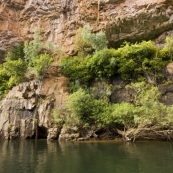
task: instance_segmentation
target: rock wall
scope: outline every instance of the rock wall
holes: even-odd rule
[[[110,42],[110,46],[115,47],[117,46],[125,40],[132,41],[136,41],[146,39],[153,39],[164,33],[173,29],[173,2],[170,0],[108,0],[37,0],[2,0],[0,3],[0,52],[6,51],[9,47],[17,42],[28,40],[33,37],[33,32],[37,27],[41,32],[43,38],[61,47],[66,53],[71,54],[73,53],[74,36],[78,28],[89,24],[94,32],[101,30],[105,31]],[[158,43],[161,44],[159,39]]]
[[[58,70],[55,66],[51,66],[48,72],[45,79],[41,82],[36,80],[29,82],[22,83],[18,86],[15,87],[10,91],[5,99],[1,101],[0,106],[0,138],[11,139],[20,137],[21,138],[36,138],[38,137],[43,138],[47,138],[48,128],[52,127],[52,121],[51,123],[52,118],[51,116],[52,110],[55,106],[62,107],[67,94],[66,87],[68,82],[66,78],[59,76]]]
[[[172,0],[97,0],[14,0],[2,0],[0,3],[0,61],[8,49],[17,42],[22,42],[32,38],[35,29],[39,29],[43,38],[62,48],[62,50],[68,54],[73,54],[74,37],[78,28],[89,24],[94,33],[101,30],[105,32],[109,41],[109,46],[116,47],[120,45],[125,40],[134,42],[142,40],[155,39],[156,43],[161,46],[166,36],[173,35],[173,4]],[[0,137],[10,139],[19,137],[26,138],[43,137],[56,138],[58,131],[56,127],[52,129],[51,118],[51,112],[54,107],[62,107],[68,93],[67,88],[68,80],[60,75],[60,70],[55,66],[51,66],[46,75],[46,77],[42,82],[34,81],[23,83],[13,88],[9,93],[5,99],[1,101],[0,108]],[[131,96],[122,89],[126,84],[119,80],[113,80],[113,93],[111,99],[114,103],[124,101],[130,101]],[[167,104],[172,104],[172,85],[170,86],[161,86],[160,89],[163,95],[169,97]],[[62,130],[60,137],[66,136],[66,132]],[[164,97],[162,101],[164,102]]]

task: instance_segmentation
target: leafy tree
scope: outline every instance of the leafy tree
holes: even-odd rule
[[[83,38],[82,33],[84,29],[83,28],[79,28],[76,33],[74,41],[74,47],[75,51],[79,52],[78,53],[78,57],[82,57],[80,58],[87,56],[89,52],[93,51],[92,50],[92,47],[90,43]]]
[[[5,62],[1,65],[0,66],[0,80],[1,84],[0,91],[0,96],[1,98],[5,96],[12,87],[19,84],[20,82],[25,80],[25,79],[24,75],[26,70],[26,65],[23,56],[24,56],[23,49],[21,45],[17,45],[11,49],[7,54],[5,58]]]
[[[43,44],[41,40],[40,31],[38,30],[36,30],[34,34],[34,39],[28,42],[27,40],[24,44],[24,52],[25,56],[24,56],[26,63],[27,61],[28,67],[32,67],[32,60],[37,57],[38,57],[41,52],[42,48],[43,48]]]
[[[73,123],[76,123],[77,125],[92,126],[94,125],[95,127],[100,126],[100,127],[106,124],[103,121],[103,117],[105,116],[109,116],[110,111],[111,113],[110,108],[111,108],[107,99],[100,99],[98,100],[94,98],[94,96],[88,93],[84,90],[83,89],[79,89],[79,90],[70,95],[68,98],[66,105],[69,112]]]
[[[118,49],[121,53],[121,55],[118,60],[119,64],[119,69],[118,71],[121,75],[123,79],[133,79],[140,76],[144,74],[144,70],[146,69],[146,66],[143,65],[143,61],[146,59],[151,60],[156,57],[157,49],[153,42],[149,41],[150,42],[143,41],[143,42],[130,45],[131,44],[127,43],[122,47]]]
[[[156,86],[151,85],[144,83],[146,82],[142,82],[140,83],[135,83],[131,85],[131,87],[134,91],[134,99],[133,99],[136,111],[134,115],[134,122],[140,127],[150,126],[162,124],[167,124],[167,126],[170,122],[171,121],[167,121],[167,118],[170,113],[170,110],[172,113],[172,108],[169,106],[167,106],[159,102],[159,97],[160,99],[161,94]]]
[[[37,77],[40,78],[38,77],[43,77],[45,72],[53,61],[53,58],[49,57],[51,56],[47,54],[41,54],[38,58],[34,58],[32,62],[33,65],[32,65],[31,69],[35,72]]]
[[[82,34],[81,34],[84,41],[91,44],[92,48],[96,51],[103,50],[101,49],[107,48],[108,41],[107,40],[105,33],[104,33],[101,31],[95,34],[96,33],[91,33],[91,30],[89,26],[84,26],[83,31],[82,29]]]
[[[80,82],[78,83],[82,85],[84,84],[88,84],[88,82],[89,82],[91,78],[91,74],[89,73],[88,68],[86,65],[87,59],[84,59],[76,57],[63,57],[61,60],[61,61],[60,65],[63,71],[63,75],[64,75],[69,78],[69,80],[72,82],[77,81]]]
[[[26,80],[25,75],[27,69],[29,69],[35,72],[35,73],[38,77],[43,76],[45,71],[48,67],[53,61],[53,57],[52,59],[48,54],[40,54],[43,47],[42,48],[43,42],[42,44],[41,39],[39,31],[36,31],[33,40],[29,42],[25,42],[24,47],[24,49],[21,45],[17,45],[10,50],[7,54],[5,60],[5,61],[0,67],[0,80],[1,84],[0,91],[0,97],[2,97],[14,86],[18,85],[21,81],[25,81]]]
[[[19,44],[16,44],[15,46],[11,48],[12,49],[8,51],[6,56],[5,59],[6,63],[8,60],[13,60],[11,61],[15,60],[22,59],[23,61],[24,57],[23,45]]]
[[[109,119],[109,123],[113,123],[113,122],[117,124],[123,125],[126,129],[127,128],[134,126],[134,116],[136,112],[136,110],[133,104],[132,104],[125,102],[121,102],[123,103],[118,103],[113,105],[113,111],[111,113],[111,117]]]
[[[116,74],[118,69],[117,62],[116,63],[117,57],[119,57],[120,56],[118,52],[114,49],[104,49],[102,50],[97,52],[92,56],[89,57],[87,61],[87,65],[89,69],[90,73],[93,77],[98,78],[109,78],[115,74]]]
[[[41,40],[41,38],[39,30],[36,30],[34,34],[34,39],[29,42],[25,42],[24,47],[25,61],[27,64],[27,68],[35,73],[37,78],[45,76],[44,75],[44,73],[49,66],[53,61],[53,58],[49,56],[51,55],[44,53],[46,54],[41,54],[41,53],[44,48],[44,44]],[[51,49],[51,43],[48,44],[49,49]]]
[[[0,98],[4,97],[8,92],[10,88],[9,89],[8,82],[10,77],[8,75],[6,71],[3,67],[3,65],[0,65],[0,84],[1,82],[0,89]]]
[[[74,122],[79,125],[81,124],[83,125],[87,123],[91,123],[92,119],[93,111],[92,111],[94,107],[93,101],[93,97],[87,93],[86,92],[85,90],[81,89],[80,89],[76,92],[75,92],[69,96],[66,104],[69,111],[70,111],[71,119],[73,119],[73,123]]]
[[[6,73],[9,77],[9,79],[8,84],[9,88],[13,88],[12,87],[17,85],[22,81],[26,78],[25,77],[26,65],[24,61],[20,59],[16,60],[10,60],[6,61],[3,65],[3,69],[7,72]]]

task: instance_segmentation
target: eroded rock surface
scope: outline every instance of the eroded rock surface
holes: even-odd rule
[[[10,91],[5,99],[1,101],[0,111],[0,137],[7,139],[11,139],[19,137],[24,138],[32,138],[36,137],[47,138],[47,129],[51,127],[51,121],[52,119],[51,114],[52,110],[55,106],[62,107],[67,94],[66,87],[67,83],[67,79],[63,77],[59,77],[55,72],[55,67],[51,67],[51,69],[54,68],[54,70],[49,70],[47,74],[47,78],[46,78],[41,82],[36,80],[29,82],[22,83],[18,86],[15,87]]]
[[[101,30],[105,31],[111,46],[115,47],[125,40],[132,41],[138,41],[146,39],[153,39],[162,34],[162,38],[165,38],[168,33],[173,29],[173,4],[172,0],[106,0],[66,0],[59,0],[61,1],[53,0],[14,0],[8,1],[2,0],[0,3],[0,51],[4,51],[17,42],[28,40],[33,37],[33,32],[37,27],[41,32],[43,38],[61,47],[65,52],[69,54],[73,53],[74,36],[78,28],[89,24],[94,32]],[[160,44],[161,39],[157,42]],[[166,34],[162,33],[166,32]]]

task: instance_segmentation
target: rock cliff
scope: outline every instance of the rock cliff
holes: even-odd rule
[[[101,30],[105,32],[109,41],[109,47],[117,47],[125,40],[134,42],[144,40],[154,39],[156,43],[161,46],[166,36],[173,35],[173,4],[172,0],[97,0],[13,0],[0,0],[0,60],[2,61],[4,54],[10,47],[18,42],[23,42],[32,38],[35,29],[39,29],[44,40],[47,40],[51,42],[56,46],[61,47],[63,51],[69,54],[73,54],[74,37],[78,28],[89,24],[94,33]],[[34,80],[34,81],[23,83],[13,88],[9,93],[5,99],[1,101],[0,110],[0,135],[2,138],[11,139],[18,137],[27,138],[43,137],[56,138],[58,131],[56,127],[52,129],[51,116],[51,112],[54,107],[63,107],[64,100],[68,94],[66,86],[67,87],[68,80],[61,76],[59,69],[55,66],[51,66],[46,75],[46,77],[42,82]],[[127,102],[131,98],[123,90],[115,88],[114,86],[120,84],[117,80],[113,82],[114,91],[117,97],[112,96],[113,103],[122,101],[123,93],[127,95]],[[160,89],[164,95],[166,93],[170,100],[168,104],[172,104],[171,94],[167,94],[167,90],[163,87]],[[63,129],[59,137],[63,137],[64,132]],[[93,136],[95,135],[92,131],[88,136]],[[172,86],[170,86],[171,90],[172,93]]]
[[[35,138],[39,137],[42,138],[46,138],[48,134],[47,133],[47,129],[51,127],[52,123],[51,122],[52,119],[51,114],[55,104],[58,107],[62,107],[65,97],[66,99],[67,92],[66,87],[68,82],[66,78],[59,76],[59,70],[53,65],[48,71],[45,79],[41,82],[36,80],[29,82],[22,83],[11,90],[8,94],[5,99],[1,101],[0,112],[0,137],[7,139],[11,139],[20,137],[23,138]]]
[[[69,54],[73,53],[73,46],[74,36],[78,28],[89,24],[94,32],[101,30],[105,31],[111,47],[116,47],[125,40],[130,41],[137,41],[156,38],[162,34],[165,33],[157,42],[161,45],[161,42],[167,34],[172,34],[171,30],[173,29],[173,2],[170,0],[107,0],[58,0],[2,0],[0,3],[0,45],[1,57],[3,51],[4,51],[17,42],[25,41],[33,37],[33,32],[37,27],[41,32],[43,38],[61,47],[65,52]]]

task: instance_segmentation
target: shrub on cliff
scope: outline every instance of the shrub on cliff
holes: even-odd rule
[[[124,102],[115,104],[111,104],[107,99],[97,99],[91,94],[82,89],[80,89],[69,96],[66,104],[68,112],[68,124],[75,125],[90,127],[95,127],[93,128],[102,127],[117,126],[125,127],[125,129],[134,128],[142,128],[154,126],[158,126],[168,128],[173,126],[173,106],[167,106],[159,102],[160,93],[157,87],[141,82],[143,83],[139,83],[131,84],[130,87],[134,93],[133,103],[128,103]]]
[[[92,47],[90,43],[85,40],[82,35],[83,29],[84,28],[79,28],[76,33],[74,41],[74,50],[78,53],[78,57],[82,58],[83,57],[87,56],[89,52],[93,51],[92,50]]]
[[[29,68],[34,71],[36,75],[37,78],[42,77],[44,77],[44,74],[45,72],[53,61],[53,58],[49,56],[51,55],[46,54],[42,54],[40,55],[36,58],[33,59],[32,63],[32,67]]]
[[[36,30],[34,34],[34,39],[30,41],[26,41],[24,44],[24,56],[25,60],[30,68],[31,65],[32,67],[32,63],[33,59],[34,59],[40,55],[38,54],[40,54],[43,47],[43,44],[41,40],[40,31],[38,30]]]
[[[156,56],[158,50],[154,43],[150,41],[146,42],[147,41],[142,41],[144,42],[133,44],[126,43],[123,47],[119,48],[120,53],[121,51],[121,57],[120,55],[118,59],[119,65],[119,67],[118,71],[121,75],[124,80],[131,79],[137,79],[142,76],[144,76],[144,70],[146,70],[148,72],[155,72],[150,68],[154,68],[152,63],[151,62]]]
[[[142,41],[141,43],[131,44],[127,43],[122,47],[118,49],[121,53],[121,55],[117,60],[119,65],[118,66],[118,71],[124,80],[134,80],[134,79],[142,81],[146,79],[150,83],[156,83],[157,81],[161,76],[161,72],[171,60],[171,57],[169,53],[165,48],[161,49],[158,49],[154,43],[155,42],[149,41]]]
[[[14,86],[18,85],[21,81],[25,81],[26,79],[25,74],[27,70],[29,70],[35,73],[38,78],[43,77],[44,73],[48,67],[53,61],[53,58],[49,57],[51,56],[47,54],[41,54],[42,47],[43,43],[41,42],[41,38],[38,31],[36,31],[34,37],[34,39],[29,42],[25,42],[24,47],[19,45],[17,45],[10,50],[7,54],[5,60],[5,61],[0,67],[0,80],[1,84],[0,91],[0,96],[1,98]]]
[[[69,122],[73,123],[73,125],[78,125],[91,126],[96,125],[94,126],[102,125],[102,123],[99,119],[98,117],[102,114],[107,115],[105,114],[109,115],[110,110],[109,103],[107,99],[98,99],[100,100],[95,99],[93,95],[89,94],[89,93],[82,89],[79,89],[79,90],[70,95],[66,103],[67,109],[69,112]]]
[[[101,50],[107,48],[108,41],[107,40],[105,33],[101,31],[97,33],[91,33],[91,30],[89,26],[84,26],[83,28],[79,28],[76,33],[74,45],[75,50],[78,52],[78,56],[80,57],[84,57],[88,55],[88,54],[92,52],[92,50],[96,51],[96,52]]]
[[[99,51],[92,55],[88,55],[88,56],[84,58],[76,57],[63,57],[61,60],[61,65],[63,72],[63,74],[67,77],[68,77],[71,82],[78,81],[79,81],[79,84],[83,84],[87,85],[91,82],[90,81],[96,78],[101,79],[106,79],[106,80],[112,76],[117,73],[118,67],[116,61],[117,56],[119,56],[119,53],[114,49],[104,49],[100,51]]]
[[[37,29],[34,34],[34,39],[28,42],[28,41],[25,42],[24,47],[24,55],[25,61],[27,65],[27,69],[33,73],[34,73],[37,78],[43,77],[45,72],[49,66],[53,61],[53,59],[49,54],[45,53],[43,54],[42,52],[44,48],[45,44],[41,39],[40,33]],[[50,50],[51,48],[51,46],[47,46],[49,47]]]
[[[107,48],[108,41],[107,40],[106,36],[104,32],[100,31],[97,33],[91,33],[91,30],[89,26],[84,26],[84,27],[81,33],[83,40],[87,42],[88,43],[90,43],[92,47],[95,51],[99,51],[105,48]]]
[[[5,58],[5,62],[0,66],[0,79],[1,83],[0,90],[0,95],[1,99],[13,86],[20,84],[18,83],[22,81],[26,78],[24,76],[26,69],[26,64],[23,57],[24,53],[23,52],[23,48],[21,45],[17,45],[11,49],[7,54]]]
[[[83,83],[87,83],[87,81],[98,78],[101,79],[109,79],[113,76],[117,74],[121,76],[123,80],[134,81],[134,80],[139,81],[147,81],[150,83],[156,84],[158,79],[162,78],[161,72],[171,60],[171,57],[169,52],[166,48],[158,49],[155,44],[151,41],[142,41],[144,42],[134,44],[126,43],[119,49],[104,49],[96,52],[92,55],[89,55],[83,58],[79,57],[71,57],[62,59],[62,66],[64,75],[68,77],[71,81],[75,80],[86,81]]]
[[[104,49],[95,53],[94,55],[87,58],[86,66],[88,67],[89,71],[93,78],[106,79],[110,78],[112,76],[117,73],[118,68],[117,63],[117,59],[120,55],[119,52],[114,49]]]
[[[92,77],[90,73],[89,74],[88,66],[87,68],[86,63],[87,59],[85,57],[85,59],[77,57],[63,57],[61,60],[61,61],[60,65],[63,71],[63,75],[64,75],[69,78],[70,82],[73,82],[78,81],[80,85],[88,85],[88,83]]]

